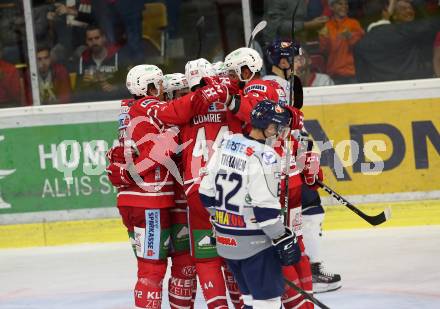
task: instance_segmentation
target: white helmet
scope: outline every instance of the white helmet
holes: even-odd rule
[[[185,66],[185,75],[189,85],[190,89],[195,86],[199,84],[202,78],[216,75],[211,63],[204,58],[200,58],[195,60],[187,62]]]
[[[160,93],[160,83],[163,79],[163,74],[161,69],[154,65],[137,65],[130,70],[127,75],[126,82],[126,86],[130,93],[137,96],[146,96],[149,84],[153,83],[158,92],[157,97]]]
[[[239,76],[240,80],[246,82],[253,78],[254,75],[262,69],[263,65],[263,61],[261,57],[257,51],[251,48],[243,47],[233,51],[227,55],[224,62],[225,68],[227,71],[234,70],[237,75]],[[241,76],[241,69],[243,66],[247,66],[253,74],[252,73],[252,77],[247,80],[243,80]]]
[[[163,85],[164,87],[164,92],[167,93],[168,98],[171,99],[173,98],[173,92],[177,90],[180,90],[188,88],[188,83],[186,78],[184,74],[180,73],[176,73],[172,74],[168,74],[164,75]]]
[[[228,72],[227,71],[225,67],[224,62],[220,61],[213,63],[212,66],[217,76],[218,75],[224,75]]]

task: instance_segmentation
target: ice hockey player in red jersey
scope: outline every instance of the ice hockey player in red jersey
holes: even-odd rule
[[[246,123],[250,123],[250,112],[259,100],[265,99],[269,99],[275,102],[285,101],[285,91],[276,81],[270,80],[261,80],[260,72],[263,66],[263,62],[258,52],[250,48],[240,48],[228,54],[225,60],[225,66],[228,70],[230,78],[237,80],[244,86],[241,94],[234,97],[229,108],[233,111],[235,115]],[[298,170],[296,168],[294,173],[289,173],[289,199],[287,215],[288,226],[298,235],[298,242],[302,251],[302,256],[300,262],[292,266],[284,267],[283,271],[286,278],[293,282],[308,292],[312,293],[312,280],[309,261],[305,253],[305,249],[302,241],[301,230],[301,207],[301,188],[302,180]],[[285,308],[313,308],[313,304],[305,302],[304,298],[293,289],[286,286],[286,291],[282,298]],[[295,108],[290,106],[284,106],[292,115],[291,130],[301,130],[303,126],[303,116],[302,112]],[[295,158],[298,143],[291,143],[291,157]],[[311,174],[306,177],[315,177],[308,167],[306,169],[303,164],[302,169],[305,174]],[[280,200],[284,203],[284,196],[282,195]],[[310,155],[306,157],[310,160]]]
[[[186,194],[184,192],[183,184],[175,180],[174,185],[176,206],[170,210],[171,218],[171,237],[170,250],[169,254],[172,262],[171,269],[171,275],[168,282],[168,296],[171,309],[192,308],[194,305],[197,288],[197,282],[195,265],[193,260],[190,255],[189,234]],[[177,99],[187,94],[189,91],[188,83],[184,74],[178,73],[166,74],[163,82],[165,98],[167,100]],[[177,153],[173,158],[180,171],[182,170],[181,153]]]
[[[227,77],[221,80],[215,77],[211,64],[203,58],[188,62],[185,68],[185,73],[190,89],[197,92],[207,87],[211,87],[217,90],[220,95],[217,101],[210,105],[208,112],[204,114],[200,113],[188,118],[188,115],[173,113],[174,107],[172,102],[157,109],[154,114],[159,120],[170,125],[179,125],[179,138],[183,144],[189,143],[182,151],[182,158],[185,193],[186,193],[189,209],[189,220],[191,244],[191,254],[195,261],[197,273],[208,308],[227,308],[225,280],[234,306],[240,308],[242,303],[236,282],[233,277],[227,270],[222,271],[224,263],[217,253],[215,244],[211,243],[212,226],[209,220],[209,215],[201,203],[198,191],[200,180],[200,176],[212,152],[213,144],[221,141],[224,135],[230,132],[241,132],[241,122],[227,109],[226,102],[230,94],[234,94],[238,90],[229,85]]]
[[[117,205],[124,224],[127,228],[138,263],[137,283],[134,290],[135,306],[139,308],[157,309],[161,308],[162,294],[162,282],[165,275],[167,264],[166,259],[170,241],[171,217],[170,210],[175,204],[173,175],[178,175],[178,170],[171,156],[177,150],[176,131],[153,118],[148,116],[149,110],[154,106],[162,104],[163,90],[162,82],[163,78],[162,70],[153,65],[141,65],[133,68],[127,75],[127,87],[135,100],[123,104],[120,120],[120,141],[124,144],[113,148],[108,153],[110,164],[106,169],[110,180],[114,186],[118,187]],[[203,92],[206,88],[178,99],[176,112],[199,113],[207,112],[209,105],[218,99],[218,95],[215,91]]]

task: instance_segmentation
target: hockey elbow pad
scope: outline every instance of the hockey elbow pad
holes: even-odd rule
[[[275,248],[278,255],[280,259],[280,261],[283,266],[287,266],[292,265],[299,262],[301,257],[301,250],[298,244],[297,239],[295,233],[286,227],[285,232],[281,237],[272,240],[272,244]]]

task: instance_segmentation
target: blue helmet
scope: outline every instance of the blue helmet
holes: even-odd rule
[[[300,54],[300,48],[299,44],[294,43],[290,40],[285,40],[275,39],[272,43],[267,49],[267,54],[270,61],[272,65],[278,65],[281,58],[287,58],[291,64],[292,57],[296,56]]]
[[[290,112],[278,104],[273,101],[269,100],[263,100],[256,105],[251,112],[251,123],[252,127],[264,130],[272,123],[276,124],[279,128],[282,127],[286,127],[289,125],[291,117]]]

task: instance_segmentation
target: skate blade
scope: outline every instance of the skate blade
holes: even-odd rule
[[[325,284],[324,286],[321,284],[314,284],[313,289],[314,294],[318,294],[323,293],[335,291],[341,288],[342,286],[339,282],[337,283],[329,284]],[[315,287],[316,285],[316,289]]]

